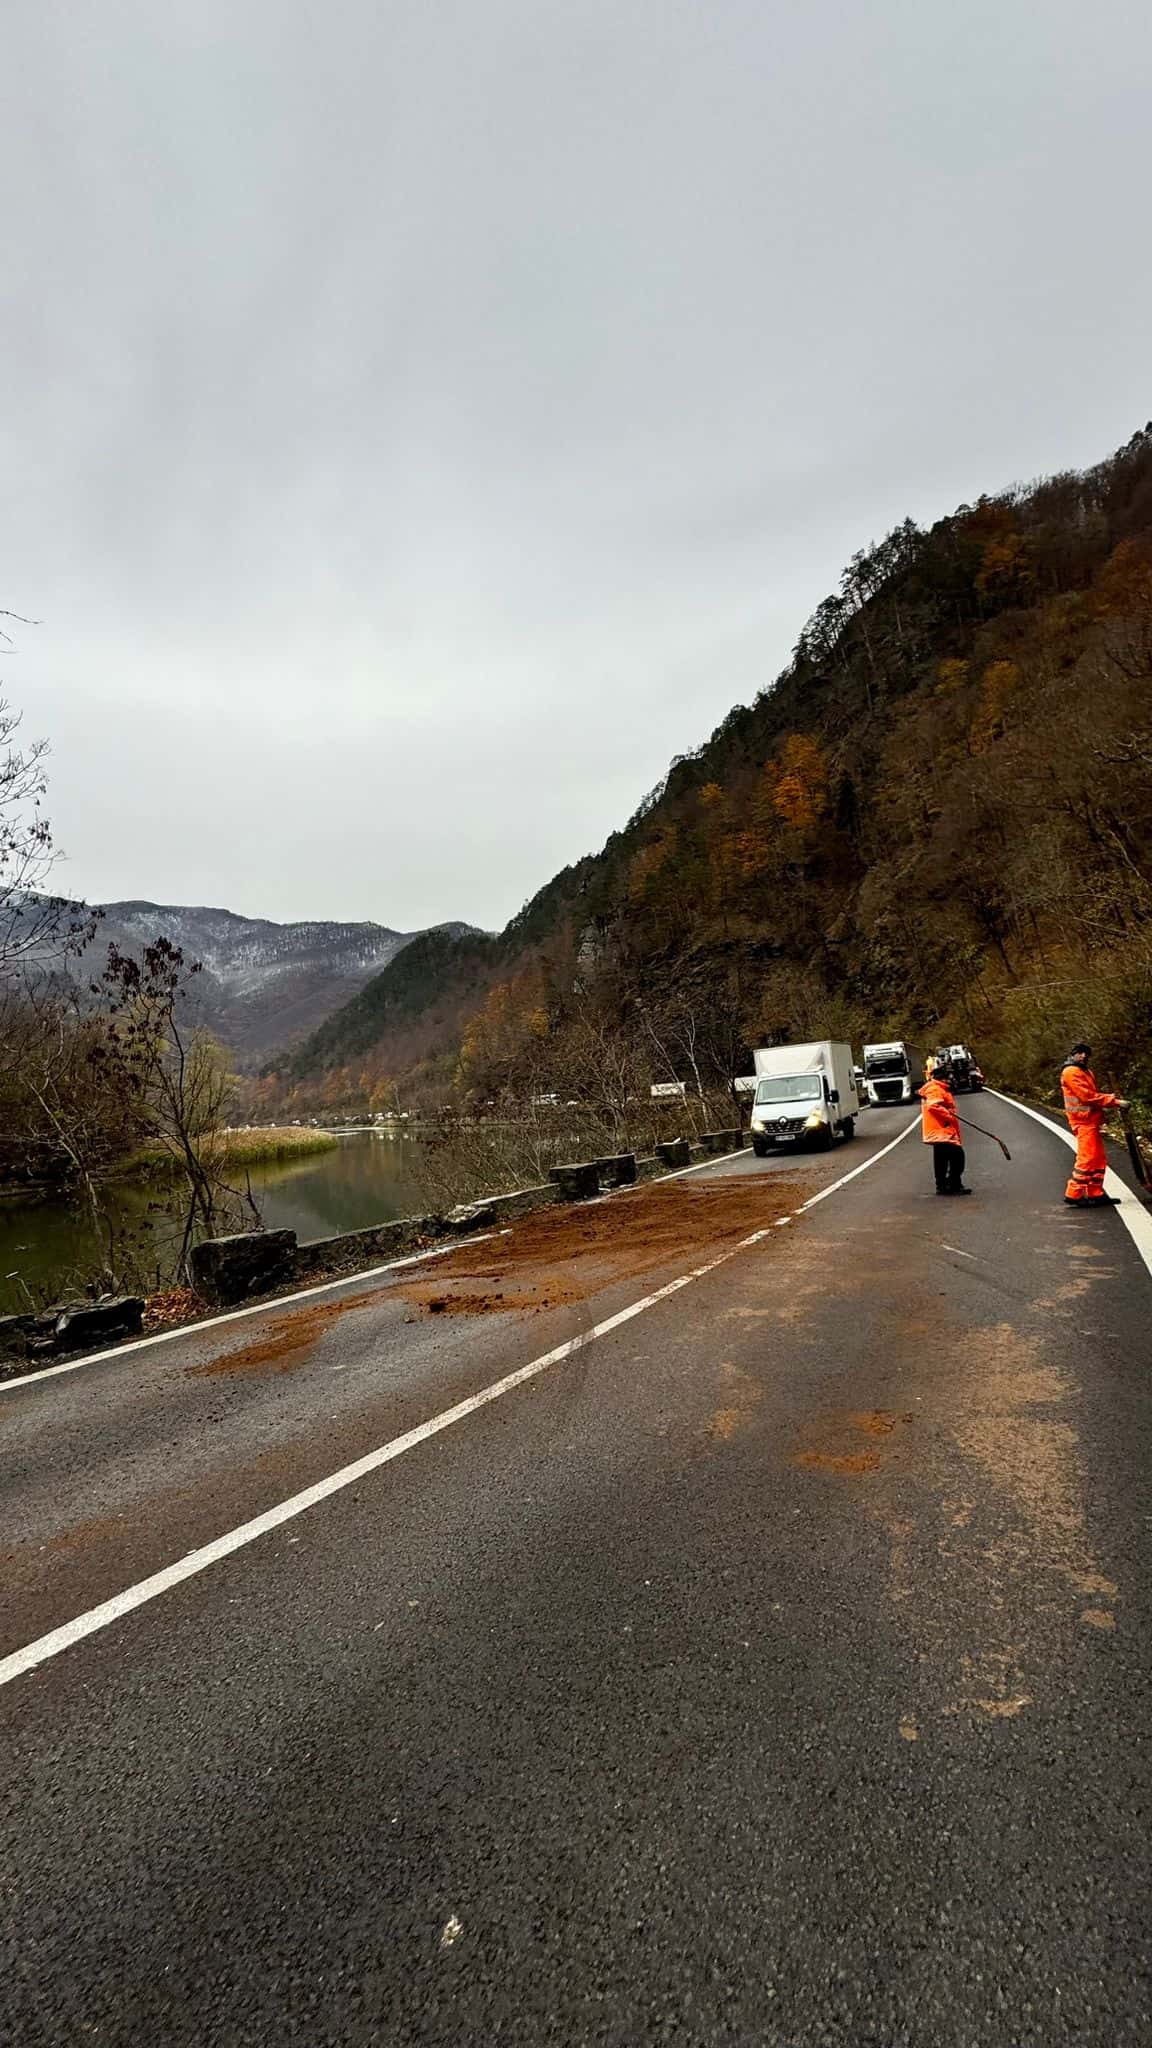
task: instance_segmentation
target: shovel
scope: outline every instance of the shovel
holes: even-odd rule
[[[1152,1194],[1152,1181],[1149,1177],[1149,1170],[1144,1161],[1137,1136],[1132,1123],[1130,1114],[1126,1109],[1120,1112],[1129,1156],[1133,1171],[1139,1184],[1146,1193]]]
[[[965,1128],[974,1130],[988,1137],[998,1145],[1006,1160],[1011,1161],[1011,1154],[1006,1143],[994,1133],[988,1131],[984,1128],[958,1116],[957,1121]]]

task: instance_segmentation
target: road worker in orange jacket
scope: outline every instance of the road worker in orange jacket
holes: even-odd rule
[[[922,1105],[922,1138],[931,1148],[937,1196],[966,1195],[972,1191],[961,1182],[966,1157],[961,1141],[961,1129],[950,1084],[950,1069],[946,1061],[938,1060],[934,1065],[931,1076],[919,1092]]]
[[[1107,1161],[1102,1135],[1103,1114],[1109,1107],[1125,1108],[1127,1103],[1115,1094],[1100,1091],[1088,1064],[1093,1049],[1082,1041],[1073,1047],[1061,1075],[1063,1105],[1070,1126],[1077,1140],[1075,1165],[1064,1196],[1066,1204],[1079,1206],[1111,1206],[1117,1198],[1105,1194],[1103,1184]]]

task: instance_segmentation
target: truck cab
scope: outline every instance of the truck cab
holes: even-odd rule
[[[863,1049],[863,1065],[868,1102],[874,1106],[911,1103],[915,1096],[919,1078],[915,1071],[911,1050],[904,1041],[890,1041],[865,1045]]]

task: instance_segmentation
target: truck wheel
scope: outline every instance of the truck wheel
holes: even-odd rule
[[[754,1136],[752,1139],[752,1148],[756,1157],[763,1158],[767,1156],[769,1149],[768,1143],[764,1139]]]
[[[855,1134],[855,1119],[850,1117],[843,1120],[841,1127],[842,1136],[846,1140],[850,1140],[854,1138]]]

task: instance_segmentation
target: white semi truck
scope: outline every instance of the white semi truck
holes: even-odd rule
[[[868,1100],[874,1106],[913,1102],[921,1076],[917,1073],[910,1047],[903,1040],[865,1045],[863,1049],[864,1074]]]
[[[808,1144],[828,1149],[838,1135],[849,1140],[855,1135],[855,1119],[860,1109],[854,1078],[852,1052],[848,1044],[822,1041],[805,1044],[758,1049],[754,1054],[757,1083],[750,1119],[752,1146],[761,1158],[774,1146],[789,1147]]]

